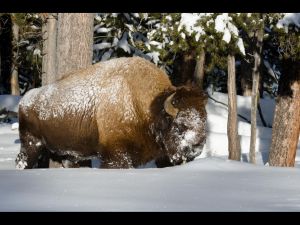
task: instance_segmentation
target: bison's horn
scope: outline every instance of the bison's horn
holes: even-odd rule
[[[173,93],[173,94],[166,98],[165,102],[164,103],[164,110],[170,115],[174,118],[176,117],[179,110],[173,106],[171,102],[173,97],[174,97],[175,93]]]

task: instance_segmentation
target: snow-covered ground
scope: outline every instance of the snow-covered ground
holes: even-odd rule
[[[207,142],[202,154],[192,162],[179,166],[161,169],[153,168],[118,170],[110,170],[90,168],[70,169],[48,169],[14,170],[14,160],[20,148],[20,144],[17,129],[12,130],[17,124],[0,123],[0,211],[300,211],[300,168],[300,144],[298,144],[296,163],[296,168],[275,168],[264,166],[268,159],[268,154],[271,137],[271,129],[259,126],[257,134],[257,165],[248,164],[248,158],[250,135],[250,124],[239,118],[239,132],[242,150],[242,162],[238,162],[227,160],[227,112],[226,107],[209,99],[206,109],[208,113],[208,131]],[[261,99],[261,105],[267,124],[272,124],[273,114],[275,104],[273,100]],[[244,97],[238,96],[238,113],[249,119],[251,97]],[[1,95],[0,100],[0,108],[5,106],[9,110],[16,111],[19,98]],[[227,103],[227,95],[215,92],[212,96],[216,100]],[[261,125],[260,117],[257,124]]]
[[[0,188],[0,211],[274,211],[300,211],[300,176],[299,169],[291,168],[274,168],[259,166],[214,158],[200,159],[184,165],[171,168],[157,169],[102,170],[96,169],[38,169],[21,171],[7,170],[1,171],[0,176],[1,181]]]

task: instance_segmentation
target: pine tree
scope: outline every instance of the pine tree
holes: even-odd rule
[[[264,26],[263,19],[263,15],[258,13],[242,13],[234,17],[236,23],[241,31],[244,40],[246,40],[246,51],[252,56],[242,59],[241,84],[244,97],[251,95],[251,129],[250,144],[249,159],[251,163],[255,163],[256,139],[256,127],[257,109],[259,102],[260,97],[258,91],[261,80],[261,67],[262,55],[263,33]]]
[[[229,159],[240,161],[241,157],[241,152],[240,139],[238,134],[237,117],[237,107],[236,86],[235,59],[234,55],[230,54],[228,54],[228,80],[227,84],[228,92],[228,118],[227,127],[228,143]]]
[[[158,65],[160,64],[159,54],[156,50],[155,46],[158,44],[157,48],[162,48],[162,43],[152,41],[152,36],[155,30],[159,28],[160,21],[162,16],[161,14],[135,13],[98,13],[96,16],[94,31],[95,40],[94,45],[94,58],[93,62],[104,61],[112,58],[126,56],[139,56],[153,62]]]
[[[11,33],[11,18],[10,14],[6,14],[2,13],[0,16],[0,51],[1,59],[0,64],[1,68],[0,73],[0,83],[1,87],[0,94],[9,94],[10,92],[10,82],[12,58]]]
[[[282,74],[280,78],[275,110],[272,133],[272,139],[269,156],[269,164],[272,166],[294,166],[297,146],[299,141],[300,125],[300,62],[299,64],[300,56],[300,42],[299,23],[294,21],[300,21],[300,15],[296,13],[291,13],[282,16],[285,16],[277,22],[277,29],[274,25],[274,29],[278,35],[278,45],[281,58],[282,68]]]
[[[11,94],[14,95],[20,95],[19,81],[18,76],[18,61],[19,53],[18,55],[19,50],[18,46],[19,38],[19,32],[20,28],[18,22],[18,14],[11,14],[12,20],[12,58],[11,77],[10,81],[11,85]]]
[[[43,34],[43,53],[42,70],[43,68],[42,77],[42,85],[53,83],[56,79],[57,61],[56,63],[57,58],[56,54],[57,49],[56,44],[57,46],[57,13],[49,13],[45,15],[43,15],[43,28],[42,26]]]
[[[41,52],[42,40],[41,25],[41,21],[37,14],[25,13],[14,13],[8,15],[11,20],[12,24],[10,26],[11,28],[9,32],[12,39],[10,39],[10,45],[6,44],[5,46],[10,49],[11,54],[6,53],[6,55],[12,57],[11,64],[12,65],[8,65],[9,59],[6,64],[4,64],[7,68],[5,71],[9,70],[9,86],[8,83],[5,85],[10,87],[11,91],[12,92],[23,95],[26,91],[32,88],[40,86],[41,66],[41,58],[42,60]]]
[[[227,127],[228,143],[229,159],[237,160],[239,161],[241,157],[241,153],[240,140],[238,135],[237,116],[237,107],[236,84],[235,59],[235,54],[240,54],[244,55],[245,51],[243,43],[243,40],[239,37],[239,33],[238,29],[235,25],[231,14],[224,13],[216,16],[215,21],[215,31],[217,32],[214,36],[219,44],[220,42],[219,48],[220,54],[227,54],[228,71],[227,87],[228,93],[228,120]]]
[[[60,78],[65,74],[73,70],[76,70],[87,67],[87,66],[92,64],[92,59],[93,51],[92,53],[93,37],[93,29],[94,13],[58,13],[57,30],[57,38],[56,49],[57,53],[56,60],[57,69],[56,74],[56,79]]]

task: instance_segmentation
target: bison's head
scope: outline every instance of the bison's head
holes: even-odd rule
[[[206,137],[206,114],[205,105],[207,101],[207,97],[197,88],[192,88],[183,87],[175,89],[177,90],[164,99],[163,112],[165,116],[162,125],[160,135],[165,149],[170,160],[174,164],[178,164],[183,162],[192,160],[202,152]]]

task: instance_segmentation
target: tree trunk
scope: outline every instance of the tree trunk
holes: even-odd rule
[[[255,155],[256,147],[256,134],[257,120],[256,122],[257,114],[257,109],[258,103],[260,96],[258,91],[259,91],[260,76],[261,64],[261,57],[263,38],[263,31],[262,29],[257,31],[257,40],[256,47],[254,51],[254,66],[252,74],[252,78],[253,82],[252,86],[251,107],[251,128],[250,145],[250,149],[249,154],[250,162],[254,164],[256,163]]]
[[[277,96],[276,102],[275,113],[273,122],[272,137],[269,156],[269,162],[270,166],[294,167],[297,145],[299,141],[300,123],[300,62],[289,59],[283,62],[283,73],[281,76],[279,83],[278,98]]]
[[[3,85],[4,85],[4,82],[1,80],[3,80],[2,75],[2,52],[1,50],[2,46],[0,41],[0,94],[0,95],[4,94],[4,91],[5,89]],[[1,17],[0,15],[0,28],[2,31]],[[1,33],[3,32],[0,32],[0,40],[2,39]]]
[[[205,52],[203,49],[200,54],[199,59],[197,59],[197,60],[194,73],[194,79],[201,90],[203,90],[204,74],[205,58]]]
[[[57,68],[57,75],[56,79],[60,79],[63,75],[71,71],[87,67],[87,66],[92,64],[93,48],[93,28],[94,14],[90,13],[59,13],[58,18],[57,49]]]
[[[48,14],[46,21],[43,25],[42,29],[43,35],[43,49],[42,70],[42,85],[46,85],[52,83],[56,80],[56,71],[57,67],[56,62],[57,58],[56,57],[57,48],[56,44],[57,34],[57,15],[58,14],[54,13],[52,14]]]
[[[20,91],[18,77],[18,55],[18,49],[19,31],[19,27],[17,23],[12,20],[12,50],[13,48],[12,57],[13,57],[12,60],[11,77],[10,82],[11,80],[11,94],[14,95],[20,95]]]
[[[194,75],[196,63],[196,51],[194,50],[189,50],[191,51],[183,52],[174,62],[174,70],[172,78],[171,76],[172,82],[175,86],[178,86],[186,84],[190,82],[194,79]]]
[[[251,96],[252,90],[252,77],[251,70],[252,72],[251,64],[243,59],[241,61],[241,87],[242,95],[245,96]]]
[[[0,95],[4,94],[4,87],[1,85],[3,85],[2,81],[2,77],[1,72],[2,74],[1,67],[2,62],[1,57],[1,44],[0,46]],[[1,26],[0,28],[1,30]]]
[[[237,117],[237,106],[236,85],[235,60],[235,56],[229,54],[228,57],[228,80],[227,84],[228,92],[228,118],[227,127],[228,143],[229,159],[240,161],[241,155],[241,151],[240,142],[238,134]]]
[[[12,57],[13,59],[12,52],[12,26],[11,15],[9,14],[5,14],[0,17],[0,26],[1,30],[0,35],[0,45],[1,63],[0,90],[1,88],[0,93],[3,94],[10,94],[11,92],[11,81]]]

